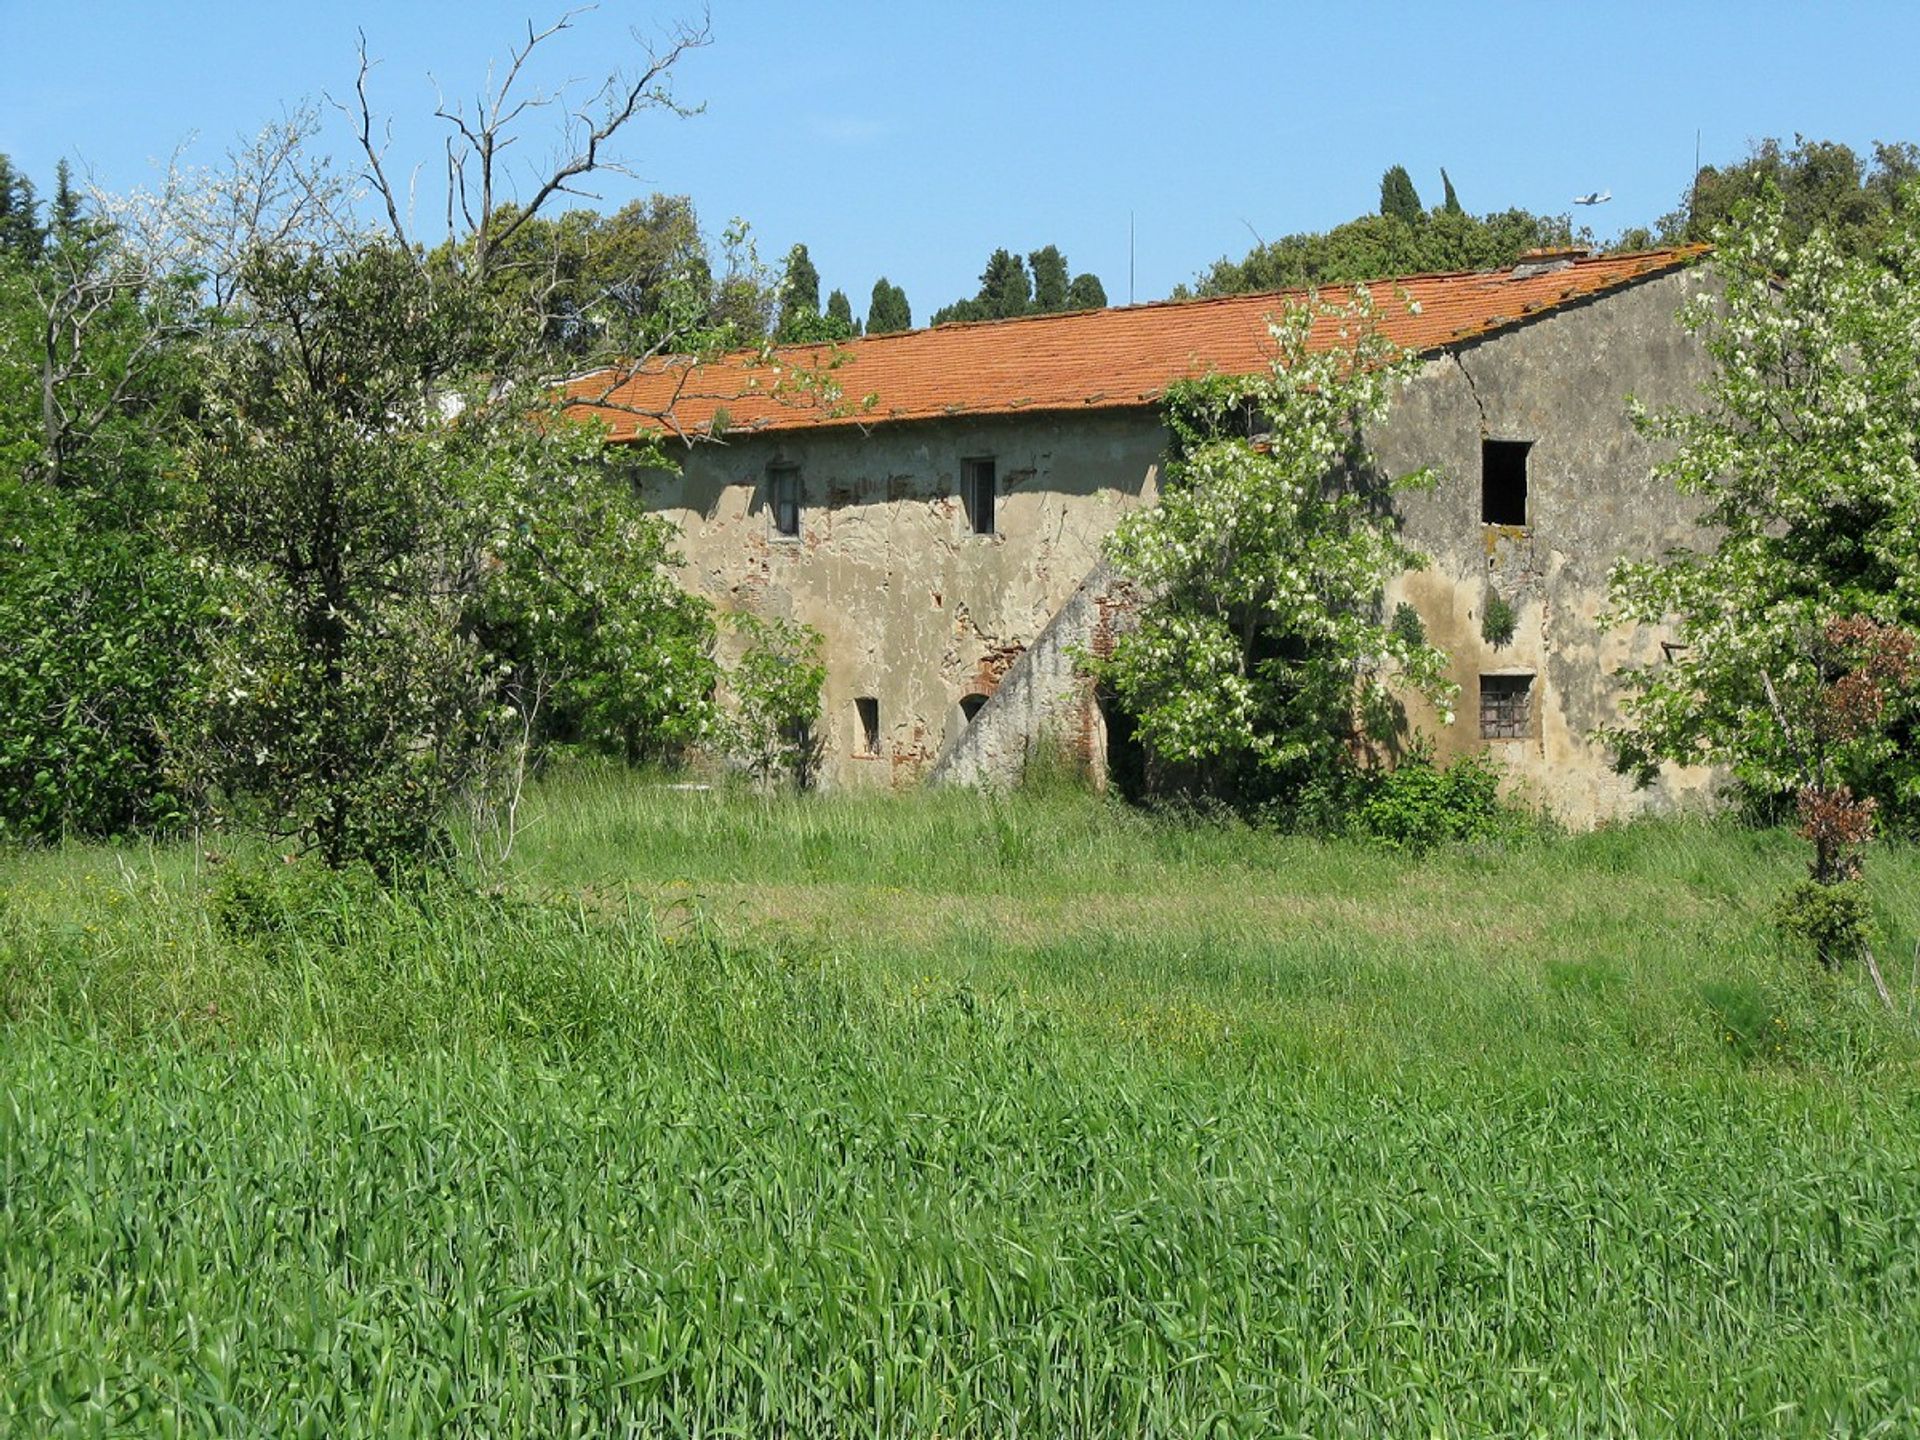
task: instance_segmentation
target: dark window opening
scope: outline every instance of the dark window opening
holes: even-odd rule
[[[881,744],[879,710],[879,703],[876,697],[860,697],[855,701],[859,730],[859,754],[873,756],[880,754]]]
[[[1482,737],[1489,739],[1524,739],[1530,734],[1531,675],[1481,675],[1480,680],[1480,716]]]
[[[1482,518],[1485,524],[1523,527],[1528,524],[1528,456],[1532,442],[1483,439]]]
[[[780,535],[796,537],[800,534],[801,516],[801,493],[800,472],[797,466],[778,466],[771,469],[769,477],[771,505],[775,532]]]
[[[975,693],[964,696],[960,701],[960,707],[966,722],[970,723],[987,703],[989,697],[983,694]]]
[[[970,528],[974,534],[990,535],[995,533],[996,521],[995,511],[996,491],[995,462],[991,459],[965,460],[962,465],[962,498]]]

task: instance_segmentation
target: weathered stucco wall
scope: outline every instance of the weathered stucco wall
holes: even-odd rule
[[[681,527],[682,580],[727,611],[743,609],[805,621],[823,634],[829,670],[823,705],[822,785],[900,784],[917,780],[966,722],[961,700],[988,694],[1098,561],[1100,541],[1125,511],[1152,497],[1166,435],[1152,413],[1109,413],[1067,416],[1022,416],[740,437],[687,451],[680,474],[649,483],[649,503]],[[973,534],[959,493],[963,460],[992,458],[998,490],[994,535]],[[769,505],[769,472],[785,463],[799,465],[803,497],[799,536],[779,536]],[[878,700],[881,745],[868,756],[854,703],[861,696]]]
[[[1129,508],[1152,500],[1166,434],[1150,411],[954,421],[751,437],[688,452],[681,477],[661,482],[653,502],[682,527],[687,581],[721,606],[803,619],[824,634],[830,671],[825,700],[823,784],[903,783],[927,776],[973,784],[1010,780],[1042,729],[1100,761],[1105,728],[1072,655],[1095,647],[1116,623],[1106,583],[1076,592],[1097,565],[1100,540]],[[1394,583],[1386,603],[1411,602],[1451,660],[1461,696],[1451,721],[1416,704],[1409,718],[1446,756],[1491,749],[1520,793],[1576,823],[1683,802],[1707,789],[1705,772],[1668,770],[1650,792],[1616,776],[1593,730],[1617,717],[1617,666],[1660,659],[1659,634],[1600,631],[1608,567],[1620,556],[1651,556],[1698,539],[1691,509],[1649,473],[1656,455],[1626,418],[1629,393],[1656,405],[1686,403],[1710,375],[1706,356],[1673,316],[1706,277],[1697,270],[1669,274],[1541,318],[1430,360],[1368,442],[1383,473],[1432,468],[1437,483],[1400,503],[1406,536],[1432,563]],[[1482,522],[1482,440],[1528,442],[1526,524],[1493,527]],[[1532,677],[1524,738],[1482,740],[1478,688],[1487,673]],[[998,534],[972,535],[959,494],[962,461],[992,456],[999,480]],[[777,536],[768,504],[768,473],[776,464],[800,465],[806,504],[798,539]],[[1495,647],[1481,635],[1489,595],[1497,592],[1516,612],[1512,640]],[[865,756],[855,698],[878,699],[882,745]],[[992,695],[1030,645],[1037,651],[969,726],[961,699]]]
[[[1657,407],[1694,401],[1712,371],[1703,349],[1674,319],[1678,307],[1710,278],[1698,268],[1657,278],[1432,359],[1368,442],[1383,471],[1398,474],[1428,465],[1440,476],[1434,489],[1404,498],[1405,536],[1431,563],[1393,586],[1387,603],[1413,602],[1434,641],[1449,653],[1461,695],[1452,726],[1416,704],[1410,718],[1436,740],[1443,758],[1487,747],[1505,765],[1517,791],[1577,824],[1701,797],[1712,779],[1706,770],[1667,769],[1654,789],[1641,791],[1613,772],[1608,752],[1592,732],[1618,718],[1618,667],[1662,659],[1658,632],[1601,630],[1608,569],[1620,557],[1651,557],[1700,540],[1695,507],[1650,473],[1657,453],[1626,416],[1629,394]],[[1481,523],[1482,439],[1528,442],[1526,525],[1518,528]],[[1482,674],[1532,675],[1528,736],[1482,741],[1478,700]],[[1482,623],[1493,592],[1514,608],[1512,641],[1496,647],[1483,638]]]

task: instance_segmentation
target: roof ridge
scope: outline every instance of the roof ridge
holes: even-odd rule
[[[1293,299],[1330,291],[1350,291],[1357,286],[1403,285],[1407,282],[1481,278],[1512,274],[1513,264],[1482,269],[1405,272],[1366,279],[1209,296],[1172,297],[1130,304],[975,320],[956,321],[828,341],[804,341],[728,350],[703,360],[679,352],[652,357],[653,362],[664,364],[693,357],[694,368],[789,355],[820,356],[838,349],[860,348],[934,334],[954,334],[1084,319],[1088,317],[1247,304],[1265,300]],[[1657,269],[1688,263],[1712,251],[1711,244],[1693,243],[1631,251],[1590,254],[1569,264],[1566,269],[1644,260],[1662,262]],[[583,379],[621,368],[619,364],[607,364],[581,374]]]
[[[1316,292],[1335,304],[1359,285],[1396,288],[1408,303],[1381,303],[1378,320],[1387,339],[1411,353],[1434,354],[1679,271],[1712,252],[1709,245],[1689,245],[1589,256],[1560,264],[1406,274],[1356,282],[945,325],[839,341],[739,350],[719,356],[658,356],[626,366],[611,365],[564,382],[577,414],[600,414],[615,441],[655,433],[792,429],[1065,410],[1078,411],[1149,404],[1172,380],[1206,371],[1248,374],[1270,363],[1267,316]],[[825,377],[823,388],[808,384],[808,374]]]

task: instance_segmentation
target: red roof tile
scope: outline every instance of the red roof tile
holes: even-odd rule
[[[1267,317],[1307,292],[1290,291],[951,325],[822,345],[779,347],[766,356],[746,351],[698,364],[677,356],[651,361],[633,376],[607,371],[567,383],[577,414],[599,414],[616,440],[650,430],[694,435],[721,429],[782,430],[1026,412],[1133,408],[1154,404],[1170,381],[1212,373],[1252,374],[1271,362]],[[1691,263],[1708,248],[1692,246],[1487,272],[1412,276],[1373,284],[1383,331],[1402,347],[1427,353],[1489,333],[1565,304],[1580,301]],[[1327,287],[1320,298],[1336,306],[1349,298],[1349,287]]]

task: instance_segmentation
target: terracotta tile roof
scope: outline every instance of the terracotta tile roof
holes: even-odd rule
[[[580,402],[575,413],[600,413],[615,440],[653,429],[693,435],[713,429],[780,430],[1031,412],[1131,408],[1154,404],[1168,382],[1209,373],[1251,374],[1271,362],[1266,317],[1306,292],[1291,291],[942,326],[821,346],[780,347],[765,357],[741,352],[698,365],[677,356],[654,361],[629,378],[610,371],[569,381],[566,392]],[[1411,276],[1372,285],[1386,334],[1406,348],[1427,352],[1479,337],[1559,306],[1589,298],[1694,262],[1708,247],[1694,246],[1590,258],[1545,257],[1500,271]],[[1348,287],[1327,287],[1320,296],[1332,304],[1345,302]],[[1411,306],[1396,302],[1394,287],[1404,292]]]

